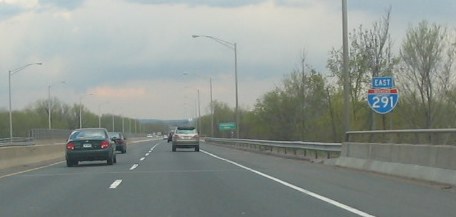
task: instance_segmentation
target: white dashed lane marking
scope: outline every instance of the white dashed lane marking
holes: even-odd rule
[[[135,164],[129,169],[132,170],[136,169],[139,165],[140,164]]]
[[[121,184],[122,180],[118,179],[120,180],[115,180],[110,186],[109,188],[111,189],[115,189]]]
[[[152,151],[160,144],[158,142],[157,144],[153,146],[150,150],[151,151],[148,151],[145,155],[145,157],[140,158],[140,161],[144,161],[145,160],[147,156],[149,156]],[[135,164],[128,170],[133,170],[137,168],[139,165],[140,164]]]

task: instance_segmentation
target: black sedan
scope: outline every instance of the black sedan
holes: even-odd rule
[[[73,131],[70,136],[67,142],[65,155],[66,161],[68,167],[76,166],[81,161],[89,161],[106,160],[108,165],[113,165],[113,163],[116,163],[116,151],[115,153],[116,145],[110,138],[106,129],[102,128],[84,128],[82,129],[78,129]]]
[[[127,140],[122,133],[118,132],[108,132],[108,134],[111,140],[115,142],[116,146],[116,151],[121,151],[121,153],[126,153],[127,149],[127,144],[126,140]]]

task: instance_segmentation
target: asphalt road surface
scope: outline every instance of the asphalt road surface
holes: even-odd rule
[[[455,216],[456,192],[451,188],[359,171],[327,166],[299,160],[287,159],[248,152],[201,143],[201,152],[194,152],[190,149],[178,149],[178,152],[171,152],[171,145],[165,141],[148,141],[129,146],[127,154],[117,154],[118,163],[108,167],[105,162],[84,162],[76,167],[69,168],[62,162],[34,170],[0,177],[0,217],[98,217],[103,216],[118,217],[143,217],[147,216],[170,217],[223,217],[246,216],[269,217],[302,216],[371,216],[404,217]]]

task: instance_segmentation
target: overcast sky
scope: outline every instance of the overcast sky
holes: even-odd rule
[[[234,51],[208,38],[192,38],[192,34],[209,35],[238,44],[239,101],[242,108],[251,109],[259,97],[281,83],[284,76],[292,71],[299,62],[300,56],[305,49],[309,63],[324,73],[329,51],[334,47],[341,47],[341,0],[335,0],[25,0],[0,0],[0,75],[0,109],[8,110],[8,71],[33,62],[43,62],[41,66],[30,66],[12,76],[12,99],[13,109],[21,109],[39,99],[47,98],[47,87],[51,83],[51,95],[69,104],[78,103],[81,96],[84,104],[95,113],[114,113],[136,118],[179,119],[194,116],[197,94],[199,88],[202,114],[209,113],[209,77],[213,82],[213,98],[234,107],[235,101],[234,74]],[[408,25],[414,25],[423,19],[455,28],[456,0],[348,0],[350,30],[361,24],[368,26],[382,17],[388,7],[392,7],[391,29],[394,46],[398,50]]]

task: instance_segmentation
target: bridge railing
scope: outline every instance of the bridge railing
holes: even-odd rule
[[[34,143],[33,138],[31,137],[13,137],[11,141],[10,138],[0,138],[0,147],[5,146],[22,146],[33,145]]]
[[[295,155],[301,154],[301,153],[305,156],[313,156],[318,159],[320,153],[324,153],[326,158],[337,157],[341,150],[341,143],[329,143],[313,142],[291,141],[281,141],[263,140],[241,139],[214,138],[206,138],[205,141],[210,143],[214,143],[228,145],[235,147],[254,149],[262,151],[266,151],[273,152],[288,154],[292,153]]]
[[[378,143],[407,144],[417,144],[440,145],[456,145],[456,128],[446,128],[444,129],[414,129],[392,130],[384,130],[362,131],[350,131],[345,134],[345,142],[355,142]]]

